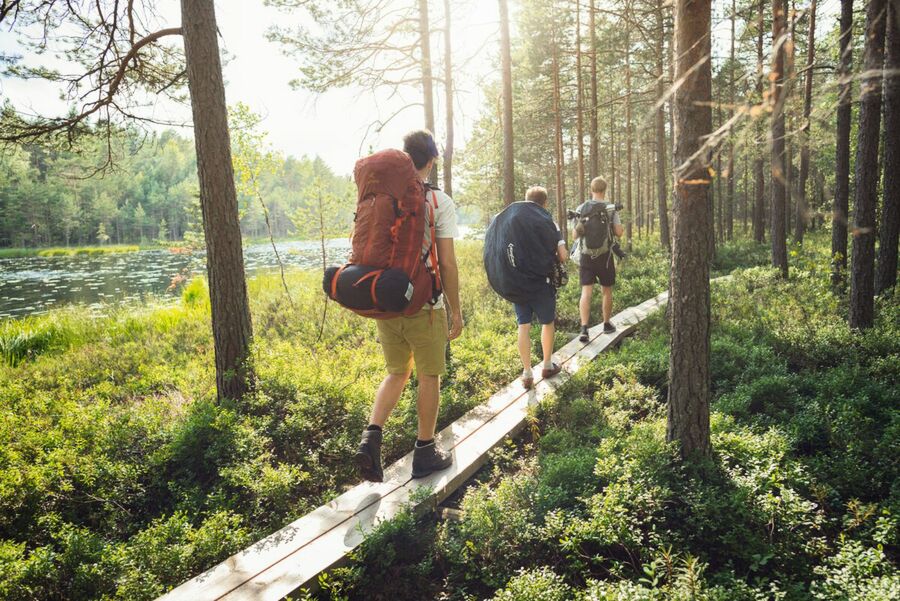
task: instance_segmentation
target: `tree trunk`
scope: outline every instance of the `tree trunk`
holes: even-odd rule
[[[658,213],[661,245],[668,250],[671,250],[667,203],[667,188],[666,175],[667,171],[665,117],[665,104],[663,100],[666,90],[664,79],[664,49],[663,45],[665,36],[662,0],[657,0],[657,20],[659,31],[659,36],[657,40],[657,60],[656,64],[657,76],[656,92],[658,105],[656,112],[656,169]]]
[[[710,454],[709,404],[710,400],[710,299],[708,241],[709,235],[709,151],[705,150],[695,157],[712,129],[711,96],[710,33],[711,11],[710,0],[675,0],[675,32],[676,80],[685,82],[675,91],[674,137],[675,141],[675,188],[672,262],[669,303],[671,341],[670,348],[667,440],[678,442],[683,457]]]
[[[620,192],[618,182],[618,162],[617,141],[615,135],[614,105],[610,105],[610,116],[609,125],[610,145],[609,149],[610,173],[609,185],[611,188],[611,194],[612,202],[620,203]]]
[[[434,134],[435,129],[433,96],[433,81],[430,48],[430,25],[428,13],[428,0],[419,0],[419,25],[423,95],[425,118],[425,127]],[[429,183],[437,185],[437,167],[435,163],[428,179]]]
[[[592,180],[599,175],[599,154],[598,131],[598,93],[597,70],[597,41],[595,21],[595,14],[596,10],[595,5],[596,0],[590,0],[589,10],[590,9],[589,19],[591,50],[590,56],[591,60],[590,82],[591,88],[590,133],[590,158],[589,173]]]
[[[579,2],[576,2],[576,47],[575,51],[576,63],[576,125],[578,161],[577,168],[579,203],[586,200],[585,191],[584,156],[583,107],[584,103],[583,94],[581,48],[581,6]]]
[[[632,194],[632,102],[631,61],[631,44],[630,3],[626,3],[626,10],[625,65],[625,108],[626,130],[625,134],[626,152],[626,207],[628,218],[626,225],[626,247],[630,253],[632,249],[632,233],[634,217]]]
[[[878,153],[880,133],[882,71],[884,58],[885,18],[885,0],[870,0],[867,9],[863,72],[860,85],[860,101],[855,178],[854,235],[852,242],[851,285],[849,322],[851,328],[865,329],[871,327],[874,321],[874,280],[875,228],[879,170]]]
[[[733,236],[734,207],[735,199],[734,154],[734,142],[733,137],[729,131],[728,149],[727,180],[727,196],[725,210],[725,225],[724,229],[725,239],[732,240]],[[736,9],[736,0],[732,0],[731,15],[730,19],[731,25],[729,75],[729,118],[734,117],[736,99],[735,94],[734,68],[735,62],[735,31]]]
[[[844,287],[848,252],[849,198],[850,147],[852,102],[852,46],[853,0],[841,0],[840,37],[839,89],[836,125],[836,155],[834,205],[832,213],[832,285],[839,290]]]
[[[765,243],[765,175],[762,155],[755,160],[754,170],[756,177],[756,193],[753,214],[753,234],[754,240],[760,243]],[[759,102],[763,102],[763,41],[765,6],[765,0],[759,0],[758,28],[757,37],[757,93]]]
[[[445,46],[444,66],[446,117],[446,138],[443,156],[443,180],[444,192],[452,197],[452,164],[454,145],[454,114],[452,66],[451,29],[451,19],[450,0],[444,0],[445,20],[444,38]]]
[[[801,149],[799,183],[799,196],[797,202],[797,211],[795,227],[795,239],[798,243],[802,244],[809,217],[807,197],[807,182],[809,174],[809,164],[810,154],[809,145],[811,104],[813,77],[813,66],[815,58],[815,36],[816,0],[811,0],[809,11],[809,30],[805,81],[803,122],[801,126],[801,139],[802,145]]]
[[[641,158],[643,155],[642,151],[643,143],[638,146],[638,159],[635,168],[636,188],[637,192],[636,199],[636,211],[634,219],[637,227],[637,236],[640,240],[643,234],[642,230],[644,225],[644,210],[642,194],[643,184],[643,162]]]
[[[558,47],[556,39],[554,39],[552,53],[553,103],[555,127],[556,165],[556,189],[557,221],[560,225],[565,242],[568,246],[568,228],[564,226],[566,219],[565,197],[563,172],[564,153],[562,129],[561,108]]]
[[[884,130],[885,140],[894,142],[885,144],[884,151],[884,172],[882,217],[880,227],[879,250],[875,280],[875,292],[879,294],[896,285],[898,264],[898,235],[900,235],[900,150],[897,146],[897,142],[900,138],[900,5],[891,1],[888,8],[888,18],[885,49],[884,114]]]
[[[250,358],[252,326],[245,278],[241,236],[232,164],[226,105],[217,37],[217,30],[213,0],[181,0],[184,45],[193,119],[201,204],[206,245],[218,399],[240,399],[252,386],[253,374]]]
[[[771,230],[770,234],[772,247],[772,265],[780,269],[783,278],[787,278],[788,274],[785,215],[787,177],[785,159],[785,132],[784,93],[785,47],[787,35],[785,18],[786,14],[785,2],[775,0],[773,8],[773,56],[771,77],[771,100],[773,107],[773,115],[771,129],[771,167],[772,179]]]
[[[503,108],[502,113],[503,147],[503,192],[504,204],[508,205],[515,201],[514,162],[513,149],[513,121],[510,41],[509,32],[509,22],[507,0],[499,0],[501,35],[501,55]]]
[[[723,176],[722,159],[722,154],[721,149],[716,153],[716,188],[715,195],[716,201],[715,206],[716,212],[715,239],[718,244],[724,242],[724,206],[725,202],[722,187]],[[723,124],[720,95],[718,95],[717,101],[716,114],[718,123],[714,127],[721,127]],[[713,246],[713,253],[716,247]]]

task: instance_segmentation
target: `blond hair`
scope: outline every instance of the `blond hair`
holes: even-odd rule
[[[542,207],[546,206],[548,197],[546,188],[539,186],[531,186],[526,192],[525,198],[529,201],[534,202]]]
[[[607,181],[602,177],[597,176],[591,181],[590,188],[592,193],[600,194],[604,194],[607,189]]]

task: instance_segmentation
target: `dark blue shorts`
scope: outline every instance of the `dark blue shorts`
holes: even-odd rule
[[[533,314],[537,316],[539,322],[543,325],[553,323],[556,317],[556,294],[552,287],[547,283],[545,287],[535,294],[535,296],[526,303],[514,303],[517,322],[520,325],[528,324],[532,323]]]

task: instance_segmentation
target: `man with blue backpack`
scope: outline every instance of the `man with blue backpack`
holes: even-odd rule
[[[493,219],[486,233],[483,258],[490,286],[502,297],[513,303],[518,326],[518,348],[523,367],[521,380],[524,387],[529,390],[534,384],[531,361],[530,328],[535,315],[541,325],[541,341],[543,356],[541,375],[544,379],[556,376],[562,368],[552,361],[556,313],[556,291],[554,287],[554,277],[557,265],[564,264],[569,255],[559,230],[546,209],[547,193],[543,187],[533,186],[526,193],[525,201],[512,203]]]
[[[603,177],[596,177],[590,182],[591,198],[579,206],[575,211],[575,227],[574,236],[579,246],[579,278],[582,289],[579,305],[581,325],[580,341],[587,342],[589,338],[590,308],[594,283],[600,283],[602,290],[603,333],[616,332],[615,326],[609,321],[612,314],[613,300],[612,293],[616,275],[616,269],[613,254],[616,249],[617,238],[623,236],[624,230],[614,204],[610,204],[605,201],[607,182]]]

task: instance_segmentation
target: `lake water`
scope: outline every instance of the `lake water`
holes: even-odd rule
[[[193,275],[205,274],[205,252],[181,254],[165,250],[147,250],[120,254],[0,259],[0,318],[44,313],[53,308],[72,304],[85,305],[99,311],[110,305],[176,299],[184,282]],[[316,241],[286,241],[275,243],[285,267],[321,269],[320,243]],[[248,275],[279,267],[270,243],[244,247],[245,268]],[[350,248],[349,238],[342,238],[326,241],[327,264],[340,264],[346,261]],[[460,237],[472,237],[480,232],[467,226],[460,226]]]
[[[14,317],[46,312],[52,308],[70,304],[78,304],[100,309],[107,305],[177,298],[182,285],[173,283],[205,272],[205,252],[180,254],[165,250],[148,250],[128,253],[89,256],[37,257],[0,259],[0,317]],[[286,267],[316,268],[321,266],[320,243],[312,241],[290,241],[275,243]],[[278,266],[271,244],[247,246],[244,250],[245,268],[249,275]],[[328,240],[325,246],[329,264],[344,263],[349,251],[349,239]]]

